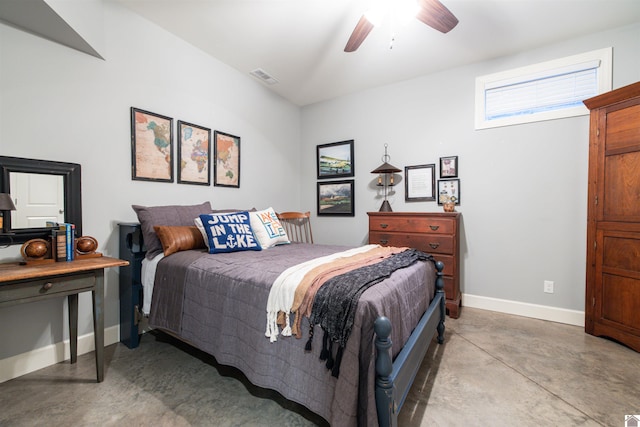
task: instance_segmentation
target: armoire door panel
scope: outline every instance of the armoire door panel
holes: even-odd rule
[[[635,105],[624,109],[613,111],[607,113],[606,134],[606,149],[607,154],[632,150],[640,144],[640,128],[637,123],[640,122],[640,105]]]
[[[640,218],[640,151],[636,151],[610,156],[606,156],[604,164],[605,174],[601,199],[604,204],[604,221],[613,217],[618,218],[631,217]],[[640,150],[640,141],[638,141],[638,147]]]
[[[603,238],[602,257],[603,266],[615,269],[619,269],[640,274],[640,235],[634,233],[630,233],[625,236],[625,233],[616,233],[617,235],[604,234]]]
[[[602,284],[603,288],[602,297],[602,310],[600,318],[634,330],[640,333],[640,310],[638,310],[638,303],[640,300],[640,280],[632,278],[613,275],[608,274],[604,274]]]

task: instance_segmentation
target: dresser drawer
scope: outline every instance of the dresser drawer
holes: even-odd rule
[[[369,242],[373,244],[379,244],[383,246],[409,247],[417,249],[429,254],[432,253],[452,254],[454,246],[454,237],[449,235],[432,235],[401,233],[393,233],[377,232],[371,231],[369,235]]]
[[[454,234],[456,230],[456,223],[455,219],[449,218],[444,218],[409,216],[379,217],[372,216],[369,221],[370,231],[405,232],[411,232],[445,234]]]
[[[455,257],[451,255],[434,254],[436,260],[444,263],[443,275],[448,276],[454,276],[457,270],[455,267]]]
[[[91,273],[45,279],[40,279],[5,285],[1,285],[3,290],[0,294],[0,304],[5,304],[9,305],[20,302],[28,302],[29,299],[34,298],[40,299],[46,297],[64,296],[77,293],[83,289],[90,290],[94,288],[96,281],[95,275]]]

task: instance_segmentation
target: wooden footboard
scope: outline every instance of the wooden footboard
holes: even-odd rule
[[[444,263],[433,260],[437,271],[436,286],[436,294],[409,339],[393,362],[390,353],[392,342],[390,338],[392,327],[390,320],[382,315],[375,321],[374,330],[376,335],[375,344],[377,352],[376,359],[376,379],[375,394],[379,425],[382,427],[397,426],[397,419],[400,411],[434,335],[437,331],[437,340],[440,345],[444,342],[445,299],[443,273]]]

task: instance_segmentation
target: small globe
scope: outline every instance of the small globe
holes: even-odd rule
[[[89,236],[83,236],[77,239],[76,247],[79,253],[90,253],[94,252],[97,248],[97,241],[93,238]]]
[[[28,257],[33,258],[39,258],[43,257],[47,254],[48,248],[47,243],[43,240],[35,240],[27,242],[24,252]]]

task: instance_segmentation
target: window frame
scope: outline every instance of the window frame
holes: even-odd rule
[[[597,93],[593,96],[612,90],[612,47],[608,47],[562,58],[482,76],[476,77],[475,94],[475,129],[477,130],[563,118],[587,115],[590,111],[583,105],[526,114],[520,114],[487,120],[485,111],[486,93],[488,89],[516,83],[522,83],[533,80],[539,80],[559,74],[563,69],[570,69],[583,64],[598,61],[597,72]]]

